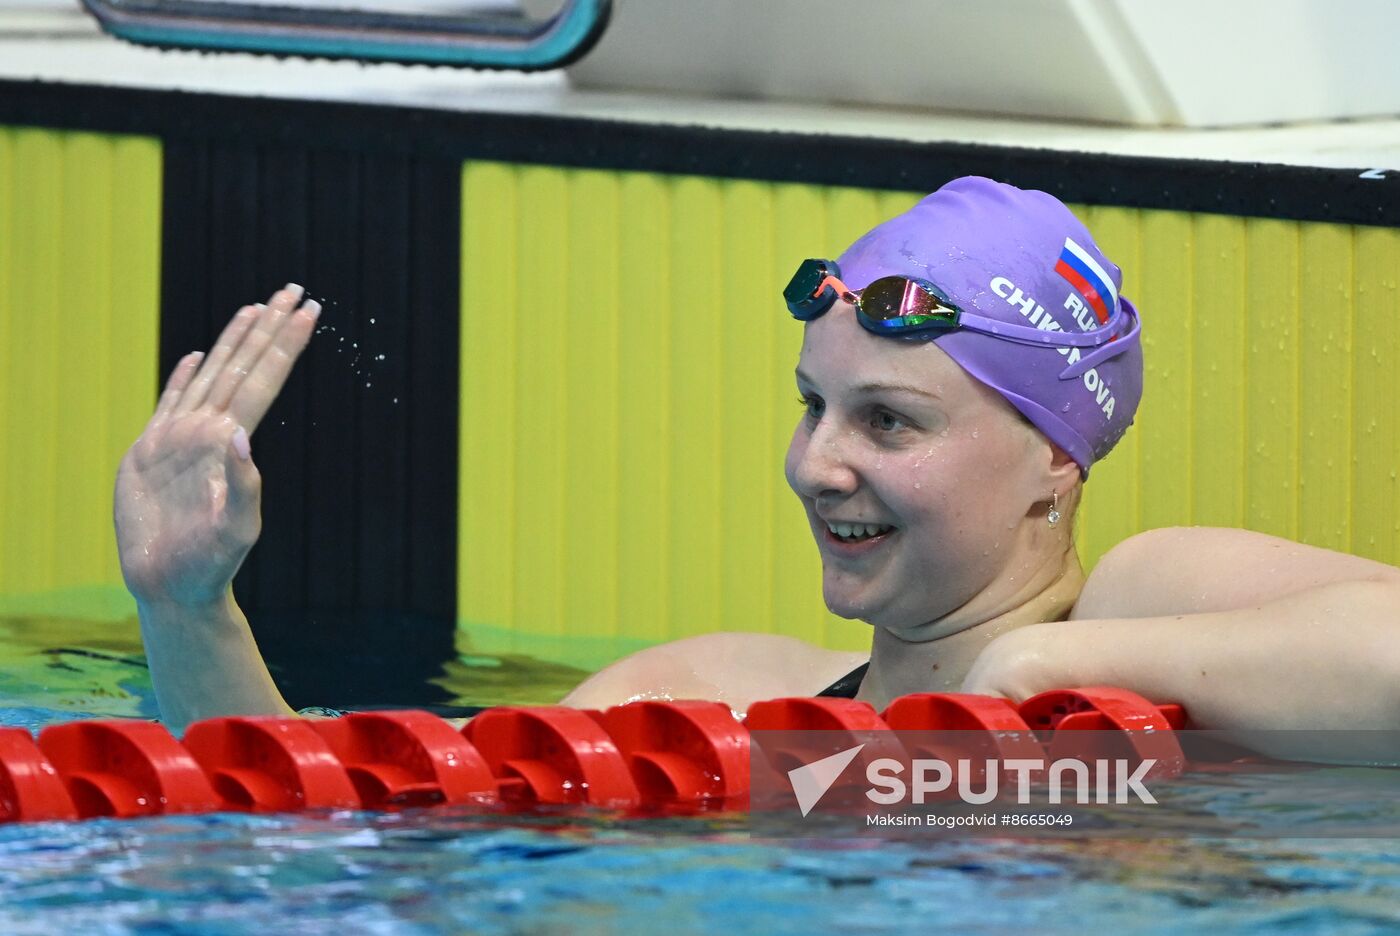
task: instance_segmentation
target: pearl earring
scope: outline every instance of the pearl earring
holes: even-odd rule
[[[1060,519],[1060,514],[1058,510],[1058,493],[1052,490],[1052,504],[1047,513],[1047,519],[1049,526],[1054,527]]]

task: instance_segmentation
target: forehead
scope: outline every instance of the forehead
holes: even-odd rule
[[[806,324],[798,368],[807,378],[828,390],[847,389],[869,384],[896,384],[912,387],[945,398],[954,387],[972,380],[941,348],[927,339],[902,340],[874,335],[861,327],[851,306],[842,301],[818,319]]]

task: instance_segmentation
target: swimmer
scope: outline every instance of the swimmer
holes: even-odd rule
[[[795,376],[803,407],[785,460],[786,479],[805,512],[821,559],[824,600],[835,614],[872,625],[869,654],[836,652],[785,636],[717,632],[636,652],[589,677],[563,703],[592,709],[647,698],[709,698],[741,710],[756,700],[786,696],[849,695],[881,708],[899,695],[924,691],[985,693],[1019,700],[1051,688],[1109,684],[1186,706],[1193,728],[1393,728],[1400,724],[1400,570],[1385,564],[1239,529],[1173,528],[1139,533],[1109,551],[1086,578],[1071,535],[1084,483],[1132,422],[1142,389],[1141,327],[1118,270],[1067,207],[1046,194],[972,177],[956,180],[860,238],[835,260],[799,263],[784,299],[805,332]],[[176,365],[148,426],[123,459],[116,481],[115,518],[124,578],[135,599],[162,718],[175,731],[198,719],[229,714],[293,714],[269,676],[230,582],[260,533],[259,480],[249,441],[314,331],[319,307],[291,283],[262,305],[241,308],[206,357],[191,353]],[[744,328],[731,308],[723,327]]]

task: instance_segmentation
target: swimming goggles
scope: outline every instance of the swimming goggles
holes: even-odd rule
[[[877,279],[862,290],[853,291],[841,281],[839,267],[832,261],[809,259],[802,262],[783,293],[792,316],[802,321],[814,320],[823,314],[840,298],[854,306],[861,324],[872,333],[890,335],[930,331],[948,331],[959,327],[965,312],[933,284],[926,281],[894,276]]]
[[[839,268],[833,260],[804,259],[783,293],[791,314],[800,321],[810,321],[820,317],[840,298],[854,306],[860,324],[873,334],[890,336],[970,330],[1027,345],[1062,347],[1097,347],[1104,351],[1111,342],[1115,345],[1109,354],[1095,355],[1096,359],[1115,356],[1125,348],[1117,339],[1131,339],[1141,326],[1134,314],[1127,334],[1119,334],[1128,303],[1123,303],[1102,327],[1084,332],[1051,331],[1028,325],[1019,325],[969,312],[952,301],[943,290],[927,280],[902,276],[882,276],[860,290],[852,290],[841,281]]]

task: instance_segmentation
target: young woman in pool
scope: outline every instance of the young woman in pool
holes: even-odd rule
[[[1051,688],[1107,683],[1185,705],[1195,726],[1215,728],[1400,727],[1400,569],[1239,529],[1173,528],[1138,534],[1111,550],[1085,578],[1070,533],[1084,478],[1130,425],[1142,389],[1138,315],[1120,294],[1121,276],[1066,207],[1050,196],[976,178],[958,179],[861,238],[835,264],[810,260],[800,268],[785,296],[794,316],[806,322],[796,381],[808,408],[793,433],[785,474],[808,517],[822,559],[824,598],[834,613],[873,625],[870,655],[829,651],[786,636],[722,633],[676,641],[626,657],[584,681],[564,702],[593,708],[643,698],[713,698],[739,709],[758,699],[843,691],[882,707],[896,696],[917,691],[964,691],[1020,698]],[[259,480],[248,441],[310,338],[320,309],[291,284],[263,305],[241,308],[208,355],[190,354],[177,365],[145,431],[122,462],[117,481],[115,518],[124,575],[137,604],[160,709],[172,729],[218,714],[288,714],[231,592],[231,580],[260,532]]]

